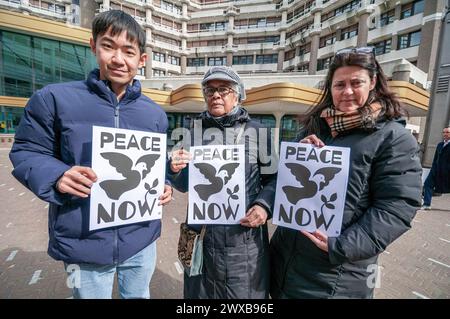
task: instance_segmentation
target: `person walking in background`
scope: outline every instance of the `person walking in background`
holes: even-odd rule
[[[118,9],[101,13],[94,18],[92,29],[91,48],[96,57],[99,69],[92,70],[86,81],[48,85],[33,94],[26,106],[24,115],[18,128],[10,155],[14,168],[12,174],[24,185],[40,198],[49,203],[49,237],[48,254],[55,259],[63,261],[69,274],[69,281],[80,284],[73,287],[74,298],[111,298],[115,274],[117,270],[119,294],[123,298],[149,298],[149,283],[156,265],[156,240],[160,235],[161,224],[159,219],[145,222],[93,231],[89,231],[90,188],[97,179],[96,173],[91,169],[92,145],[92,125],[165,133],[168,126],[167,116],[161,107],[142,94],[139,81],[133,79],[146,60],[145,47],[145,33],[131,16]],[[171,201],[172,188],[165,184],[164,194],[160,196],[159,204],[163,205]]]
[[[422,210],[430,210],[433,193],[450,193],[450,126],[443,129],[443,141],[438,144],[433,159],[432,166],[426,179],[423,186],[423,203]]]
[[[410,228],[417,209],[420,205],[421,173],[417,142],[405,127],[404,113],[399,102],[389,90],[385,76],[370,46],[338,51],[329,67],[323,94],[317,105],[303,118],[299,141],[320,147],[327,145],[351,148],[348,183],[343,216],[341,234],[336,237],[329,237],[317,230],[311,234],[278,226],[270,242],[271,277],[271,297],[276,298],[372,298],[375,284],[369,280],[376,267],[378,256],[390,244]]]

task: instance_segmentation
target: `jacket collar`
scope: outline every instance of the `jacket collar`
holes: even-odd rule
[[[93,69],[89,74],[86,82],[88,87],[100,97],[109,101],[110,103],[115,104],[117,103],[117,96],[110,88],[107,80],[100,80],[100,73],[99,69]],[[141,93],[141,85],[139,81],[133,80],[132,84],[127,86],[125,94],[121,100],[121,103],[126,104],[140,97]]]
[[[241,123],[245,122],[250,121],[250,117],[247,110],[240,106],[235,106],[238,107],[238,111],[220,118],[215,118],[207,111],[200,113],[197,118],[202,120],[206,127],[216,127],[220,129],[227,127],[232,127],[237,123]]]

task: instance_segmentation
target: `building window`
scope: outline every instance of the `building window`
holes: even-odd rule
[[[388,53],[392,50],[391,49],[392,40],[390,39],[379,42],[373,44],[373,45],[375,48],[375,55],[380,55]]]
[[[212,57],[208,58],[208,66],[219,66],[226,65],[226,57]]]
[[[327,35],[320,38],[319,44],[319,48],[321,48],[330,45],[334,44],[336,41],[336,33],[332,33],[332,34]]]
[[[334,16],[338,16],[342,14],[347,12],[354,11],[359,8],[361,4],[361,0],[354,0],[350,2],[334,10]]]
[[[247,55],[243,56],[233,56],[233,60],[232,64],[235,65],[246,65],[253,64],[253,55]]]
[[[160,76],[165,76],[165,72],[164,70],[154,69],[153,70],[153,76],[157,77]]]
[[[342,29],[341,36],[340,35],[340,40],[342,40],[349,39],[358,35],[358,24],[355,24],[355,25]]]
[[[183,14],[182,13],[182,7],[176,5],[172,3],[162,0],[160,5],[161,9],[165,10],[166,11],[175,13],[179,15]]]
[[[168,63],[172,64],[173,65],[180,65],[180,59],[181,58],[177,57],[171,55],[168,55]]]
[[[301,57],[310,52],[311,47],[311,43],[308,43],[304,45],[299,47],[299,56],[301,56]]]
[[[285,52],[284,59],[284,61],[288,61],[294,58],[295,56],[295,49]]]
[[[286,115],[284,116],[283,116],[281,121],[280,136],[280,142],[283,141],[291,142],[292,141],[297,137],[299,130],[300,126],[299,125],[299,121],[298,116],[294,115]]]
[[[165,54],[163,53],[157,52],[153,52],[153,60],[156,61],[162,62],[165,63],[166,61]]]
[[[398,38],[398,48],[399,50],[404,49],[406,48],[420,45],[421,37],[421,32],[420,30],[418,31],[409,33],[404,35],[400,35]]]
[[[333,56],[330,56],[330,57],[322,59],[318,59],[317,62],[317,71],[325,70],[328,69],[331,62],[333,58]]]
[[[262,124],[263,127],[270,128],[275,128],[276,124],[276,120],[274,116],[272,115],[256,114],[252,114],[251,116],[252,120],[261,124]]]
[[[424,0],[418,0],[413,2],[402,6],[401,13],[401,19],[402,19],[421,13],[424,11]]]
[[[139,68],[137,69],[137,73],[136,75],[144,76],[145,78],[145,67],[141,67],[143,68]]]
[[[265,43],[276,43],[280,41],[280,36],[267,36],[265,37],[256,37],[246,38],[246,43],[250,44]]]
[[[192,67],[205,66],[205,58],[188,58],[187,61],[187,66]]]
[[[278,55],[276,54],[269,54],[265,55],[257,55],[256,58],[256,64],[269,64],[278,63]]]
[[[304,63],[306,64],[302,64],[298,66],[298,72],[308,72],[309,70],[309,63]]]
[[[381,14],[380,19],[380,27],[381,27],[385,26],[394,22],[395,18],[395,9],[394,9],[387,12]]]
[[[84,46],[52,40],[11,32],[0,30],[0,35],[2,63],[2,68],[0,68],[0,95],[22,97],[30,97],[34,91],[52,83],[66,82],[86,79],[90,71],[97,66],[96,59],[88,46]]]

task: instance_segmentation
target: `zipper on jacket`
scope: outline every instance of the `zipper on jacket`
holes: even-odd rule
[[[118,249],[118,229],[114,227],[114,231],[113,256],[113,264],[117,264],[118,262],[118,254],[119,256]],[[120,100],[119,102],[117,98],[114,94],[115,103],[114,116],[114,126],[115,128],[119,128],[119,116]]]
[[[115,128],[119,128],[119,103],[115,106],[114,117],[114,126]]]

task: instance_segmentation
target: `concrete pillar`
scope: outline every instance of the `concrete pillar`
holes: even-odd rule
[[[147,59],[145,67],[145,77],[148,78],[152,78],[153,75],[152,70],[152,66],[153,56],[152,47],[150,46],[146,46],[145,50],[148,58]]]
[[[435,1],[424,1],[423,25],[421,31],[421,42],[419,48],[417,67],[429,74],[428,75],[428,80],[431,81],[434,75],[434,70],[439,42],[439,37],[441,26],[442,13],[444,8],[444,4],[442,0]]]
[[[336,29],[335,33],[336,39],[336,41],[341,41],[342,29],[338,28],[340,29]]]
[[[283,72],[283,66],[285,51],[284,49],[280,49],[278,52],[278,59],[277,68],[277,72]]]
[[[315,75],[317,71],[317,63],[319,44],[319,38],[320,34],[318,33],[314,33],[316,34],[312,35],[311,46],[310,55],[309,70],[308,74],[311,75]]]
[[[233,31],[234,29],[234,23],[235,17],[232,15],[230,15],[228,21],[228,29],[229,31]]]
[[[368,37],[368,33],[369,29],[368,28],[368,21],[370,14],[371,13],[365,12],[359,16],[358,32],[357,41],[357,46],[359,47],[363,46],[367,46]]]
[[[185,2],[183,2],[182,5],[182,16],[186,18],[188,18],[188,4]]]
[[[282,48],[285,44],[286,38],[286,32],[284,29],[282,32],[281,30],[280,37],[280,46],[282,46]]]
[[[186,74],[187,60],[187,56],[185,55],[181,55],[180,62],[181,70],[181,74]]]
[[[187,34],[187,21],[182,21],[182,33],[183,35]]]
[[[104,11],[108,11],[110,8],[110,0],[103,0],[103,9]]]
[[[148,24],[152,24],[153,23],[152,18],[152,9],[151,9],[147,7],[146,10],[146,21]]]
[[[153,54],[152,47],[153,49],[152,38],[152,32],[151,28],[146,28],[146,44],[145,53],[146,53],[148,57],[146,62],[145,73],[145,77],[147,78],[151,78],[152,76],[152,68]]]
[[[286,25],[287,21],[287,11],[285,10],[286,11],[282,11],[281,21],[281,25]]]
[[[71,13],[72,9],[71,6],[73,5],[69,4],[65,4],[65,10],[66,18],[69,23],[73,22],[71,20],[70,22],[72,15],[72,11]]]
[[[230,33],[227,37],[227,46],[228,48],[232,48],[233,44],[233,35],[231,34]]]
[[[230,67],[232,66],[233,57],[233,53],[231,52],[227,52],[226,55],[226,65]]]
[[[391,40],[391,49],[392,51],[397,50],[398,50],[398,35],[397,33],[393,33]]]
[[[400,20],[401,16],[401,4],[399,0],[395,5],[395,12],[394,14],[395,20]]]

